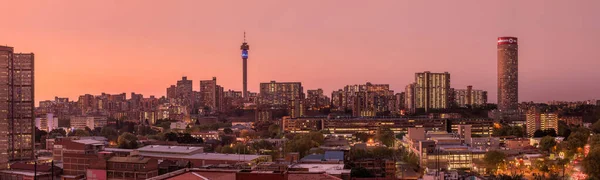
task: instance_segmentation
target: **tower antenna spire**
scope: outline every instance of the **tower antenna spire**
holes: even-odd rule
[[[242,42],[246,43],[246,32],[244,30],[244,41]]]

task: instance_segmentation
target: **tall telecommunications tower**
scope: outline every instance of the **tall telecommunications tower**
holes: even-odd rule
[[[248,99],[247,82],[247,63],[249,46],[247,42],[246,41],[246,34],[244,31],[244,40],[240,48],[242,50],[242,54],[241,54],[243,61],[243,90],[242,94],[245,101],[249,100]]]

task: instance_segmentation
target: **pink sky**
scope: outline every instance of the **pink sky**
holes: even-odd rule
[[[450,72],[452,88],[463,88],[468,85],[489,91],[489,102],[496,102],[497,82],[496,37],[501,36],[518,36],[520,45],[519,70],[520,101],[581,100],[600,98],[600,55],[599,51],[600,33],[600,0],[563,1],[559,0],[447,1],[407,1],[401,0],[379,1],[283,1],[279,0],[263,1],[159,1],[79,0],[4,1],[0,7],[3,16],[0,31],[0,44],[12,46],[19,52],[34,52],[36,56],[36,100],[47,100],[57,96],[75,99],[78,95],[86,94],[133,92],[160,96],[165,95],[167,87],[185,75],[194,81],[194,90],[199,90],[199,81],[216,76],[219,84],[228,89],[241,90],[242,82],[240,49],[243,31],[247,31],[251,48],[249,62],[249,90],[257,91],[260,82],[277,81],[301,81],[305,89],[323,88],[327,94],[348,84],[371,83],[388,83],[395,92],[403,91],[406,84],[414,81],[414,73],[419,71]]]

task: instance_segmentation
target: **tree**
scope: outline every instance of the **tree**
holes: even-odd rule
[[[600,147],[600,134],[597,134],[593,135],[590,139],[590,143],[589,143],[591,147]]]
[[[521,180],[523,179],[523,175],[520,174],[514,175],[501,174],[497,176],[492,176],[491,179],[496,180]]]
[[[362,178],[371,178],[375,176],[369,171],[366,168],[362,167],[351,168],[351,177]]]
[[[504,160],[506,156],[503,152],[499,151],[489,151],[485,153],[484,157],[484,161],[488,166],[488,167],[494,171],[498,168],[496,167],[501,164]]]
[[[308,153],[311,148],[320,146],[324,141],[324,138],[322,133],[318,132],[311,132],[307,134],[300,134],[293,137],[293,138],[286,142],[286,151],[289,152],[298,152],[300,155],[302,157]]]
[[[353,135],[358,139],[356,140],[358,140],[362,142],[366,142],[370,139],[373,138],[372,135],[365,133],[357,133]]]
[[[130,149],[134,149],[138,147],[138,143],[137,142],[138,138],[133,134],[131,133],[125,132],[118,137],[118,146],[119,148]]]
[[[493,133],[492,135],[496,137],[501,136],[511,136],[522,137],[525,135],[524,131],[522,127],[516,126],[503,125],[499,128],[495,128],[493,129]]]
[[[261,141],[255,142],[253,143],[252,146],[254,149],[259,150],[263,149],[268,150],[275,150],[272,148],[274,148],[273,144],[269,142],[264,140],[259,140]]]
[[[539,130],[539,129],[534,132],[534,137],[540,137],[549,136],[556,137],[557,135],[555,130],[553,129]]]
[[[233,134],[233,130],[230,128],[224,128],[223,132],[226,134]]]
[[[255,154],[256,151],[251,147],[251,146],[240,143],[236,143],[238,144],[233,145],[232,149],[234,150],[232,151],[238,154]]]
[[[64,129],[58,128],[60,129],[54,129],[48,133],[51,134],[56,133],[63,137],[66,136],[67,133],[66,132]]]
[[[564,137],[568,137],[571,133],[572,132],[570,128],[566,123],[565,121],[558,121],[558,136]]]
[[[47,136],[48,133],[45,131],[41,130],[36,127],[35,130],[35,142],[41,142],[43,136]]]
[[[383,126],[379,128],[376,134],[376,138],[384,144],[389,147],[391,147],[394,145],[395,137],[393,131],[390,130],[389,127],[385,127]]]
[[[583,171],[588,175],[590,179],[600,179],[600,147],[593,147],[588,154],[584,159],[582,162]]]
[[[600,119],[596,121],[590,128],[591,128],[593,132],[598,133],[600,133]]]
[[[163,130],[167,130],[170,129],[170,125],[172,121],[168,119],[160,119],[155,122],[155,126],[163,128]]]
[[[76,129],[76,130],[69,133],[69,136],[76,136],[83,137],[90,136],[89,132],[85,130],[81,129]]]
[[[589,135],[589,130],[587,130],[584,128],[578,128],[577,130],[570,134],[570,135],[567,139],[567,147],[570,151],[574,151],[578,149],[578,148],[582,148],[587,142]]]
[[[185,134],[177,134],[178,136],[177,141],[178,143],[187,144],[191,144],[202,143],[202,139],[200,137],[200,140],[191,136],[191,134],[187,133],[183,133]]]
[[[539,145],[541,150],[546,151],[549,153],[550,153],[550,150],[557,144],[554,137],[549,136],[545,136],[540,140],[540,144]]]
[[[116,129],[113,128],[108,126],[105,126],[104,128],[103,126],[100,132],[101,136],[102,136],[106,137],[109,141],[116,141],[119,135]]]
[[[242,130],[241,129],[239,137],[244,138],[249,138],[251,139],[255,137],[255,132],[254,134],[253,130],[249,130],[246,129]]]
[[[281,134],[281,128],[280,126],[276,124],[273,124],[268,127],[269,137],[274,138],[279,137]]]
[[[178,137],[178,134],[174,132],[169,132],[164,134],[164,139],[167,141],[177,141]]]
[[[227,136],[227,135],[225,136],[221,136],[221,145],[226,146],[231,144],[236,141],[236,138],[232,136]]]

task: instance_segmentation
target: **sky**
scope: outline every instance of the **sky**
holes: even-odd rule
[[[346,85],[367,83],[390,84],[390,89],[400,92],[414,80],[414,73],[425,71],[451,73],[451,87],[461,89],[468,85],[488,91],[489,102],[495,103],[497,98],[497,55],[496,42],[498,36],[515,36],[519,38],[519,101],[577,100],[600,99],[600,54],[598,50],[600,39],[600,0],[563,1],[559,0],[527,0],[483,1],[477,0],[431,1],[382,0],[374,1],[347,0],[325,1],[315,0],[293,1],[269,0],[237,1],[228,0],[216,1],[179,0],[171,1],[137,0],[122,1],[118,0],[62,0],[16,1],[2,0],[0,10],[3,15],[0,31],[0,44],[14,47],[16,52],[35,52],[35,101],[50,100],[56,96],[74,99],[83,94],[118,93],[141,93],[146,95],[164,96],[166,88],[185,76],[193,80],[194,90],[199,90],[199,81],[217,77],[217,82],[226,89],[242,90],[242,62],[239,49],[245,30],[250,48],[248,63],[248,89],[257,92],[260,82],[279,81],[301,81],[305,90],[322,88],[329,97],[331,92]]]

